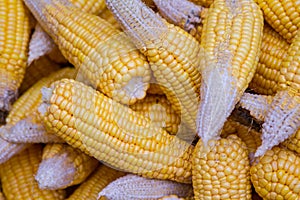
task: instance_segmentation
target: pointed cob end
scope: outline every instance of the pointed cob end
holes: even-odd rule
[[[296,94],[288,90],[285,91],[280,91],[275,95],[269,110],[265,119],[265,123],[263,124],[262,135],[262,144],[257,150],[255,154],[255,158],[264,155],[264,153],[285,140],[297,131],[300,127],[300,97]]]
[[[1,81],[0,86],[0,125],[3,124],[5,124],[5,120],[11,108],[12,104],[17,98],[18,94],[17,89],[10,89],[15,87],[13,84],[11,88],[9,85],[9,83],[6,79],[6,81]],[[1,83],[5,83],[5,85],[2,85]],[[0,76],[0,80],[2,80],[1,78]]]
[[[35,178],[39,185],[39,188],[44,189],[48,189],[53,190],[60,189],[67,185],[68,185],[72,182],[75,175],[76,171],[74,164],[67,159],[67,154],[66,154],[64,155],[63,155],[47,159],[42,161],[40,164],[36,175]]]
[[[236,81],[232,75],[231,75],[230,71],[216,65],[214,67],[213,63],[212,66],[208,66],[209,70],[205,69],[202,70],[202,82],[200,90],[201,95],[201,99],[198,112],[197,121],[197,130],[198,134],[201,138],[205,147],[210,139],[218,139],[220,136],[221,130],[227,118],[233,110],[238,98],[238,93]]]

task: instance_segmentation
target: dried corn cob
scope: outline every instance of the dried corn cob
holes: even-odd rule
[[[41,190],[38,186],[37,182],[34,180],[34,176],[37,170],[39,164],[41,160],[42,150],[42,146],[38,144],[32,145],[28,148],[20,153],[14,156],[6,162],[0,166],[0,174],[3,191],[7,199],[7,200],[26,199],[36,199],[55,200],[64,199],[66,193],[62,190]]]
[[[200,5],[206,7],[210,7],[210,6],[213,2],[215,0],[188,0],[198,5]]]
[[[200,139],[194,150],[193,157],[193,184],[195,200],[210,199],[251,199],[251,186],[249,172],[250,167],[246,145],[235,135],[231,135],[226,138],[218,140],[210,140],[205,148],[204,144]]]
[[[245,126],[240,123],[229,118],[225,123],[223,128],[221,136],[224,138],[232,134],[238,135],[237,136],[246,144],[248,152],[248,156],[251,162],[252,162],[254,158],[254,154],[256,150],[261,144],[261,137],[260,139],[261,133],[256,131],[250,127]]]
[[[164,130],[158,127],[152,126],[150,120],[139,114],[127,107],[118,103],[93,89],[79,82],[73,80],[66,79],[53,83],[52,87],[44,90],[44,97],[46,101],[41,105],[40,110],[45,117],[45,123],[48,128],[63,139],[72,146],[79,149],[101,161],[105,162],[116,168],[148,177],[153,178],[174,180],[180,182],[191,182],[191,166],[189,159],[193,147],[174,136],[170,135]]]
[[[19,94],[21,95],[28,89],[33,85],[39,80],[44,77],[47,76],[52,73],[52,72],[57,71],[60,69],[59,65],[50,60],[47,56],[44,56],[37,60],[36,60],[30,65],[26,68],[26,71],[25,76],[21,85],[19,89]]]
[[[251,176],[251,180],[257,193],[262,197],[267,200],[276,199],[300,199],[300,172],[299,168],[300,162],[300,157],[296,155],[292,152],[288,150],[279,147],[275,147],[271,150],[268,150],[263,156],[259,158],[255,164],[251,167],[250,172]]]
[[[48,144],[43,148],[42,160],[39,166],[35,179],[38,182],[39,188],[44,189],[56,190],[60,189],[64,189],[70,186],[78,184],[83,182],[93,171],[99,163],[97,160],[85,154],[81,151],[70,146],[66,144]]]
[[[13,0],[11,1],[5,0],[0,2],[1,23],[0,24],[0,92],[0,124],[4,122],[6,115],[11,108],[11,104],[16,100],[17,96],[17,91],[21,83],[25,73],[29,38],[30,35],[29,13],[21,0]]]
[[[281,35],[290,43],[295,36],[297,31],[300,27],[300,9],[299,5],[300,5],[298,0],[284,0],[286,1],[278,0],[255,0],[255,2],[259,5],[262,10],[264,14],[264,19]]]
[[[125,175],[125,173],[108,167],[104,165],[101,165],[88,177],[86,181],[81,184],[67,199],[68,200],[76,200],[80,199],[89,200],[93,200],[97,199],[99,192],[103,189],[111,182],[120,177]]]
[[[263,18],[262,13],[253,0],[242,0],[237,1],[223,0],[215,0],[208,10],[207,17],[203,22],[203,30],[201,38],[201,44],[204,49],[202,74],[201,95],[201,100],[199,108],[199,113],[197,121],[198,129],[198,133],[205,145],[208,140],[219,137],[221,128],[229,115],[247,87],[253,76],[258,62],[263,26]]]
[[[98,198],[104,196],[109,200],[125,199],[136,200],[142,200],[157,199],[162,197],[166,195],[175,194],[181,197],[191,196],[192,192],[192,184],[187,184],[177,183],[172,181],[162,180],[158,180],[146,178],[131,174],[121,177],[112,182],[103,189],[99,194]]]
[[[85,13],[76,8],[65,0],[58,1],[54,0],[49,1],[45,0],[41,1],[37,0],[25,0],[25,2],[31,10],[42,26],[53,39],[58,46],[64,56],[82,73],[85,78],[89,80],[90,84],[100,90],[108,96],[113,98],[125,104],[133,104],[135,101],[144,97],[149,86],[150,76],[150,69],[145,57],[140,53],[128,39],[125,34],[114,28],[111,24],[96,16]]]
[[[142,100],[138,101],[134,104],[130,106],[130,108],[138,113],[139,113],[150,119],[152,124],[155,126],[163,128],[171,134],[173,135],[177,134],[180,124],[180,118],[172,108],[171,105],[167,99],[164,95],[149,95],[149,94]]]
[[[113,13],[131,39],[135,44],[148,58],[154,77],[172,105],[174,109],[181,117],[182,121],[190,130],[190,140],[193,139],[196,133],[196,118],[200,94],[200,82],[201,76],[198,69],[200,62],[199,56],[201,49],[198,42],[190,35],[180,28],[168,23],[150,9],[139,0],[128,0],[124,1],[112,0],[107,0],[107,6]]]
[[[286,140],[281,144],[290,150],[298,153],[299,155],[300,153],[300,129],[297,130],[297,131]]]
[[[256,71],[252,80],[249,85],[249,88],[260,94],[273,95],[277,92],[278,88],[281,64],[283,59],[286,57],[289,45],[282,36],[281,36],[275,31],[267,24],[265,22],[263,30],[263,34],[261,48],[261,52],[259,60]]]
[[[262,145],[258,149],[255,156],[260,156],[264,154],[265,151],[269,149],[283,141],[296,132],[300,127],[300,66],[299,64],[300,54],[299,50],[300,46],[300,31],[295,37],[292,44],[288,47],[287,55],[282,62],[280,71],[279,82],[279,87],[277,92],[270,106],[270,109],[267,114],[263,125],[262,134]]]
[[[23,122],[20,122],[24,118],[26,123],[26,118],[30,116],[31,113],[37,111],[38,107],[42,101],[42,95],[40,91],[42,87],[47,86],[53,81],[58,80],[64,77],[68,77],[70,78],[75,76],[75,70],[71,68],[65,68],[51,74],[47,77],[43,78],[39,81],[33,86],[29,89],[14,103],[10,112],[6,119],[6,125],[0,128],[0,134],[11,134],[10,129],[12,129],[16,132],[24,126]],[[11,143],[1,139],[0,141],[1,145],[0,154],[1,155],[0,159],[0,163],[4,162],[16,153],[23,149],[27,144],[19,144]],[[36,123],[37,130],[40,130],[40,123]],[[27,133],[21,132],[21,134],[25,134],[24,136],[26,139],[26,134]],[[18,121],[21,125],[18,128]],[[20,138],[22,136],[17,136]]]

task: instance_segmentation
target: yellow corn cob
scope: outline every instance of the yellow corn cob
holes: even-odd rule
[[[292,44],[288,47],[287,55],[282,62],[280,71],[278,91],[274,97],[266,116],[262,131],[262,145],[257,149],[256,156],[260,156],[264,154],[265,151],[269,149],[283,141],[296,132],[300,127],[300,62],[299,64],[300,54],[299,50],[300,46],[300,31],[293,40]]]
[[[259,158],[255,164],[251,167],[250,172],[251,176],[251,180],[256,191],[260,196],[267,200],[276,199],[300,199],[300,172],[299,168],[300,164],[300,157],[292,152],[288,150],[278,147],[274,147],[272,150],[268,150],[265,155]]]
[[[52,87],[44,90],[45,103],[41,105],[40,110],[44,116],[46,126],[72,146],[79,149],[101,161],[119,169],[138,174],[146,177],[162,179],[168,179],[180,182],[191,182],[191,165],[189,159],[193,147],[174,136],[170,135],[164,130],[158,127],[152,126],[150,120],[135,112],[129,108],[118,103],[89,87],[79,82],[73,80],[65,79],[52,85]]]
[[[0,2],[1,23],[0,24],[0,124],[4,122],[6,116],[11,108],[11,104],[16,100],[17,96],[17,91],[21,83],[25,73],[27,57],[28,46],[30,34],[29,13],[21,0],[14,0],[10,1],[4,0]]]
[[[260,94],[274,95],[278,89],[279,79],[282,60],[286,57],[288,48],[289,48],[289,44],[285,40],[285,39],[272,29],[268,24],[264,24],[263,35],[261,47],[261,52],[259,60],[256,71],[252,80],[249,85],[249,88],[256,92]]]
[[[85,13],[76,8],[65,0],[58,1],[54,0],[49,1],[45,0],[41,1],[37,0],[25,0],[25,2],[31,10],[42,26],[53,39],[58,46],[62,53],[83,75],[91,83],[89,84],[98,89],[107,95],[125,104],[133,104],[136,100],[144,98],[149,85],[151,72],[146,58],[142,55],[128,39],[125,34],[114,28],[111,24],[96,16]]]
[[[18,131],[18,127],[15,127],[20,121],[29,117],[31,113],[36,112],[42,100],[41,88],[50,85],[51,82],[63,78],[63,77],[70,78],[75,76],[75,70],[71,68],[64,68],[48,76],[43,78],[34,85],[29,89],[14,103],[10,112],[6,119],[6,125],[0,128],[0,135],[5,134],[10,134],[10,129],[15,128],[15,131]],[[16,153],[25,148],[26,144],[19,144],[11,143],[1,139],[0,142],[1,146],[0,151],[0,163],[4,162]],[[37,123],[37,129],[41,128],[40,123]],[[25,136],[26,138],[26,133],[21,132]]]
[[[240,123],[229,118],[225,123],[223,128],[221,136],[224,138],[232,134],[238,135],[237,136],[246,144],[250,161],[252,161],[254,158],[254,154],[256,150],[261,144],[261,137],[260,139],[261,133],[256,131],[250,127],[245,126]]]
[[[98,195],[99,192],[103,189],[111,182],[120,177],[125,175],[125,173],[108,167],[104,165],[101,165],[88,177],[86,181],[81,184],[67,199],[68,200],[76,200],[80,199],[89,200],[93,200],[97,199]]]
[[[97,15],[100,17],[111,24],[111,26],[112,24],[114,28],[121,30],[121,27],[117,21],[114,16],[111,12],[106,6],[104,10],[103,8],[103,11],[99,14]]]
[[[229,115],[247,87],[253,76],[258,62],[263,26],[263,18],[262,13],[259,8],[253,0],[241,0],[237,1],[225,0],[215,0],[208,10],[207,17],[203,22],[203,30],[201,38],[201,44],[204,49],[202,70],[201,99],[197,123],[198,127],[198,133],[205,145],[208,140],[219,137],[221,128]]]
[[[175,110],[180,116],[183,122],[190,130],[190,139],[193,139],[196,133],[196,118],[200,94],[200,83],[201,76],[198,69],[200,62],[199,56],[201,49],[199,43],[190,35],[180,28],[168,23],[150,9],[139,0],[128,0],[124,1],[112,0],[107,0],[107,6],[114,14],[116,18],[123,26],[131,39],[135,44],[147,57],[156,80]]]
[[[163,128],[173,135],[177,134],[180,124],[180,118],[172,108],[171,105],[167,99],[164,95],[149,95],[149,94],[142,100],[138,101],[134,104],[130,106],[130,108],[138,113],[139,113],[150,119],[152,124],[155,126]]]
[[[66,144],[48,144],[43,148],[42,160],[39,166],[35,179],[38,182],[39,188],[44,189],[56,190],[60,189],[64,189],[70,186],[78,184],[83,182],[93,171],[99,163],[97,160],[85,154],[81,151],[70,146]]]
[[[100,192],[98,197],[105,197],[112,200],[117,199],[125,199],[136,200],[147,199],[151,200],[153,199],[157,199],[166,195],[175,194],[181,197],[191,196],[193,188],[191,184],[187,184],[177,183],[173,181],[165,180],[159,180],[141,177],[137,175],[129,174],[117,179],[109,184]]]
[[[14,200],[18,199],[22,200],[29,199],[31,200],[36,199],[55,200],[64,199],[65,195],[65,191],[61,190],[43,190],[39,188],[37,183],[34,179],[34,176],[38,168],[38,166],[41,160],[42,152],[42,146],[38,144],[32,145],[28,148],[20,153],[14,156],[6,162],[0,166],[0,174],[3,191],[7,199],[8,200]]]
[[[214,0],[188,0],[198,5],[205,6],[203,7],[208,7],[212,4]]]
[[[44,77],[50,74],[55,71],[59,70],[60,69],[59,65],[50,60],[47,56],[45,56],[35,61],[30,65],[26,68],[26,71],[25,76],[19,89],[19,94],[21,95],[28,89],[33,85],[39,80]]]
[[[85,12],[97,15],[102,12],[105,8],[105,0],[69,0],[71,3],[84,12]]]
[[[235,135],[231,135],[226,138],[218,140],[210,140],[205,148],[201,139],[197,144],[193,153],[193,184],[195,200],[210,199],[251,199],[251,186],[249,172],[250,167],[246,145]]]
[[[298,0],[283,0],[285,1],[279,0],[255,0],[255,2],[259,5],[262,10],[264,14],[264,19],[281,35],[290,43],[295,36],[297,31],[300,27],[300,5]]]

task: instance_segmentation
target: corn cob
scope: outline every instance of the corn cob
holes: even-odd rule
[[[26,71],[25,76],[19,89],[19,94],[21,95],[28,89],[33,85],[39,80],[44,77],[50,74],[55,71],[59,70],[60,69],[59,65],[50,60],[47,56],[44,56],[36,60],[30,65],[26,68]]]
[[[147,95],[143,100],[139,100],[134,104],[130,106],[131,109],[147,117],[151,120],[151,123],[155,126],[163,128],[171,134],[173,135],[177,134],[180,124],[180,119],[179,117],[172,108],[166,97],[163,95]]]
[[[14,200],[18,199],[22,200],[29,199],[31,200],[36,199],[55,200],[64,199],[65,195],[65,191],[61,190],[41,190],[38,185],[34,178],[35,173],[41,160],[42,150],[42,146],[38,144],[32,145],[28,148],[20,153],[15,155],[9,160],[0,166],[0,174],[3,191],[7,199],[8,200]]]
[[[63,139],[72,146],[81,150],[97,159],[121,170],[138,174],[149,178],[168,179],[180,182],[191,182],[191,166],[189,159],[193,147],[174,136],[170,135],[164,130],[158,127],[152,126],[149,119],[118,103],[99,92],[79,82],[73,80],[65,79],[54,83],[51,88],[44,89],[44,97],[46,101],[41,105],[40,110],[44,116],[45,123],[48,128]]]
[[[6,116],[11,108],[11,104],[16,100],[17,96],[17,91],[21,83],[25,73],[30,30],[29,17],[29,13],[21,0],[15,0],[11,1],[5,0],[0,2],[1,23],[0,24],[0,92],[0,124],[4,122]]]
[[[280,71],[279,82],[279,87],[277,92],[271,104],[263,125],[262,136],[262,145],[257,149],[256,156],[260,156],[264,154],[265,151],[269,149],[283,141],[296,132],[300,127],[300,67],[299,63],[300,55],[299,51],[300,45],[300,31],[295,37],[292,44],[288,47],[287,55],[282,62]]]
[[[168,23],[138,0],[128,0],[124,1],[112,0],[107,0],[107,6],[112,12],[140,51],[147,57],[154,76],[161,89],[163,90],[174,109],[181,117],[182,121],[190,130],[190,140],[193,139],[196,133],[196,118],[200,94],[200,83],[201,76],[198,67],[200,63],[199,55],[201,50],[199,43],[190,35],[180,28]]]
[[[198,5],[206,7],[210,7],[210,6],[213,2],[215,0],[188,0]]]
[[[284,146],[290,150],[298,153],[299,155],[300,153],[300,129],[297,130],[297,131],[286,140],[282,143],[282,146]]]
[[[104,165],[100,165],[87,179],[87,180],[80,185],[67,199],[68,200],[76,200],[80,199],[89,200],[93,200],[97,199],[98,195],[99,192],[103,189],[111,182],[120,177],[125,175],[125,173],[108,167]]]
[[[203,22],[203,30],[201,38],[201,44],[204,49],[202,72],[201,97],[197,122],[198,128],[198,133],[205,145],[208,140],[219,137],[221,128],[229,115],[247,87],[253,76],[256,68],[259,56],[259,51],[261,42],[263,25],[263,16],[258,6],[251,0],[241,0],[237,1],[223,0],[215,0],[208,10],[207,17]]]
[[[42,87],[47,86],[53,81],[58,80],[64,77],[75,77],[75,70],[71,68],[65,68],[53,73],[47,77],[43,78],[39,81],[33,86],[29,89],[14,103],[10,112],[6,119],[6,125],[0,128],[0,135],[5,134],[11,134],[10,130],[15,128],[15,132],[19,131],[17,125],[20,121],[29,117],[31,113],[37,111],[39,105],[42,101],[42,95],[40,91]],[[25,148],[26,144],[19,144],[11,143],[6,141],[1,138],[0,142],[1,146],[0,151],[0,163],[4,162],[16,153]],[[36,123],[37,130],[40,130],[40,123]],[[25,134],[24,136],[26,139],[26,133],[21,132],[21,134]],[[21,121],[21,128],[23,126]],[[20,134],[20,132],[17,133]]]
[[[39,188],[44,189],[56,190],[60,189],[64,189],[70,186],[78,184],[83,182],[93,171],[99,163],[97,160],[85,154],[81,151],[70,146],[66,144],[48,144],[43,148],[42,160],[40,164],[36,174],[35,179],[38,182]]]
[[[281,36],[275,31],[267,24],[265,22],[263,30],[263,34],[261,48],[261,52],[257,68],[252,80],[249,85],[249,88],[256,92],[260,94],[270,95],[274,95],[278,89],[280,70],[282,61],[286,56],[289,45],[282,36]]]
[[[275,147],[272,149],[267,151],[263,156],[259,158],[255,164],[251,167],[250,172],[251,176],[251,180],[256,191],[260,196],[267,200],[276,199],[300,199],[300,172],[299,168],[300,162],[300,157],[292,152],[288,150],[279,147]]]
[[[145,57],[140,53],[128,39],[125,34],[114,28],[111,24],[96,16],[85,13],[76,8],[65,0],[58,1],[54,0],[49,1],[45,0],[41,1],[35,0],[25,0],[25,2],[45,30],[53,39],[58,46],[64,56],[82,73],[85,78],[89,80],[90,84],[104,93],[108,96],[117,100],[125,104],[133,104],[135,101],[144,97],[149,86],[150,76],[150,69]]]
[[[146,178],[131,174],[129,174],[115,180],[108,185],[99,193],[98,198],[103,196],[110,200],[123,199],[138,200],[142,200],[157,199],[162,197],[166,195],[175,194],[181,197],[185,197],[192,194],[192,184],[184,184],[166,180],[159,180]]]
[[[193,153],[193,172],[192,170],[193,178],[193,184],[195,200],[201,199],[251,199],[251,186],[249,172],[250,167],[246,145],[235,135],[231,135],[226,138],[218,140],[210,140],[206,146],[206,148],[201,140],[197,143]]]
[[[284,0],[286,1],[278,0],[255,0],[255,2],[259,5],[262,10],[264,15],[264,19],[284,38],[291,44],[292,40],[295,36],[297,31],[300,27],[300,11],[299,2],[296,0]]]
[[[246,144],[248,152],[248,156],[251,162],[252,162],[254,158],[254,154],[256,150],[261,144],[261,137],[260,139],[261,133],[256,131],[250,127],[242,125],[242,124],[229,118],[225,123],[223,128],[222,131],[221,136],[224,138],[228,137],[229,135],[234,134],[236,135]]]

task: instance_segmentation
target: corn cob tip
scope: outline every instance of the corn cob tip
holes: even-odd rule
[[[5,119],[7,116],[11,108],[13,102],[17,99],[18,93],[16,90],[12,90],[7,88],[8,86],[1,87],[0,85],[0,125],[3,124],[5,124]],[[1,81],[1,77],[0,79]],[[4,84],[4,81],[3,82]]]
[[[16,154],[20,152],[29,146],[30,145],[26,143],[18,144],[9,142],[5,140],[0,137],[0,164],[4,163]]]
[[[44,115],[47,111],[47,106],[48,108],[47,104],[49,104],[50,100],[53,90],[53,88],[51,88],[43,87],[41,90],[43,103],[40,103],[42,104],[38,107],[38,111],[43,117]]]
[[[297,131],[300,127],[300,101],[298,95],[292,94],[288,91],[278,91],[274,97],[269,110],[266,116],[262,131],[262,145],[256,150],[255,157],[263,156],[266,151],[271,149],[288,138]]]
[[[196,30],[196,26],[200,24],[201,23],[200,14],[203,9],[203,7],[195,5],[195,4],[189,1],[185,0],[153,0],[156,5],[158,9],[160,14],[169,21],[174,24],[178,25],[184,29],[185,30],[189,32],[192,30]]]
[[[35,179],[38,182],[39,188],[44,189],[48,189],[53,190],[60,189],[67,185],[68,185],[72,182],[74,175],[75,177],[76,170],[73,163],[69,161],[67,154],[63,154],[65,155],[62,155],[47,159],[42,161],[39,166]],[[62,168],[64,169],[62,170],[58,170]]]
[[[236,81],[229,71],[223,68],[224,67],[212,67],[212,69],[208,71],[204,69],[202,73],[202,82],[200,90],[201,96],[197,119],[197,124],[198,134],[201,138],[205,146],[209,140],[214,139],[218,139],[220,135],[223,126],[227,118],[233,110],[238,98],[238,94],[236,85]]]
[[[0,136],[4,139],[9,142],[18,143],[48,143],[53,142],[60,143],[64,142],[62,139],[55,135],[47,132],[45,129],[44,125],[41,123],[37,123],[33,121],[32,120],[31,116],[29,116],[13,125],[7,125],[3,127],[3,129],[0,128]]]

